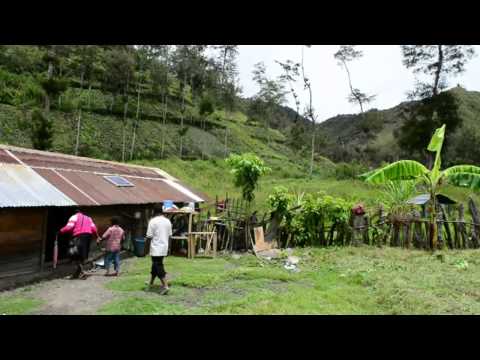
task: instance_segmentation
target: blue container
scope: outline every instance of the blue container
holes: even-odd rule
[[[143,257],[146,255],[145,252],[145,239],[143,238],[136,238],[134,243],[135,245],[135,253],[137,257]]]

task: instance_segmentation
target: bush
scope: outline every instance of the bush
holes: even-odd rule
[[[360,163],[354,162],[349,163],[337,163],[335,170],[335,176],[337,180],[356,179],[360,175],[368,171],[368,167]]]
[[[213,101],[210,96],[204,96],[201,101],[199,107],[199,114],[203,116],[204,115],[208,116],[208,115],[212,114],[215,110],[215,107]]]
[[[336,224],[340,229],[346,225],[349,219],[352,203],[340,198],[335,198],[321,193],[302,195],[304,194],[296,195],[289,193],[287,189],[283,187],[276,187],[273,192],[268,198],[268,202],[270,210],[277,218],[280,222],[281,230],[286,237],[291,239],[293,245],[301,246],[326,245],[326,240],[323,230],[326,227]]]
[[[53,124],[52,120],[39,110],[37,109],[32,112],[31,137],[32,143],[34,148],[38,150],[47,150],[51,149],[53,141]]]

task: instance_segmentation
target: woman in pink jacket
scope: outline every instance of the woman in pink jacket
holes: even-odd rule
[[[85,215],[78,209],[77,209],[75,214],[70,218],[67,224],[60,230],[60,234],[71,234],[73,237],[69,245],[69,254],[71,258],[78,265],[74,273],[71,277],[73,279],[86,279],[86,275],[83,270],[84,263],[88,258],[91,241],[93,237],[98,238],[98,234],[96,226],[91,218]]]

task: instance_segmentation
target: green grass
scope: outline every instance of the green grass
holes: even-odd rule
[[[0,295],[0,315],[19,315],[26,314],[38,308],[42,305],[42,301],[28,297],[20,296],[4,296]]]
[[[157,290],[148,291],[143,282],[148,278],[149,258],[131,259],[122,277],[112,281],[106,286],[117,294],[117,300],[107,304],[100,310],[100,314],[476,314],[480,313],[480,250],[443,252],[443,261],[435,255],[421,251],[411,251],[393,248],[362,248],[298,249],[294,251],[301,259],[299,273],[293,273],[283,269],[281,260],[267,263],[260,262],[252,255],[244,255],[238,260],[228,257],[188,260],[184,258],[170,257],[166,259],[166,268],[171,278],[171,292],[166,296],[160,296]]]

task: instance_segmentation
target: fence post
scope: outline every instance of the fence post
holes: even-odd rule
[[[476,224],[480,224],[480,221],[477,209],[475,204],[472,198],[470,198],[469,201],[469,209],[471,213],[473,222],[475,225],[472,225],[472,238],[473,247],[476,248],[478,247],[478,242],[479,226],[477,225]]]
[[[447,213],[446,213],[444,205],[440,205],[440,208],[443,220],[444,220],[444,225],[446,233],[448,247],[451,248],[453,248],[459,245],[453,243],[451,234],[450,230],[450,226],[448,222],[447,223],[448,220]]]
[[[440,210],[440,211],[437,211],[437,220],[436,218],[437,223],[437,227],[438,239],[437,248],[439,249],[443,249],[444,247],[443,229],[442,224],[443,226],[443,213],[441,210],[441,207],[440,205],[438,210]]]
[[[424,221],[424,229],[425,234],[424,238],[425,240],[424,245],[425,243],[425,249],[429,249],[430,247],[430,240],[429,242],[430,236],[430,221]],[[428,217],[426,206],[427,205],[422,205],[422,219],[426,220]]]
[[[384,230],[389,228],[386,225],[386,219],[384,211],[383,205],[380,205],[379,210],[379,221],[378,226],[382,231],[382,232],[381,236],[378,236],[376,240],[378,241],[377,245],[380,247],[384,246],[383,245],[386,241],[386,230]]]
[[[420,212],[414,209],[413,214],[413,229],[412,233],[414,234],[413,241],[413,245],[415,248],[419,248],[423,247],[422,226],[422,224],[420,220]]]
[[[466,230],[466,226],[464,216],[464,206],[463,204],[459,204],[458,211],[459,216],[458,220],[459,222],[457,227],[459,234],[459,240],[461,237],[462,247],[466,249],[470,247],[469,241]]]
[[[354,246],[358,246],[362,241],[363,234],[362,229],[365,225],[364,215],[360,215],[354,214],[353,217],[353,239],[352,243]]]
[[[369,215],[364,215],[363,234],[363,239],[365,244],[370,245],[369,230],[369,226],[370,220],[368,216]]]

